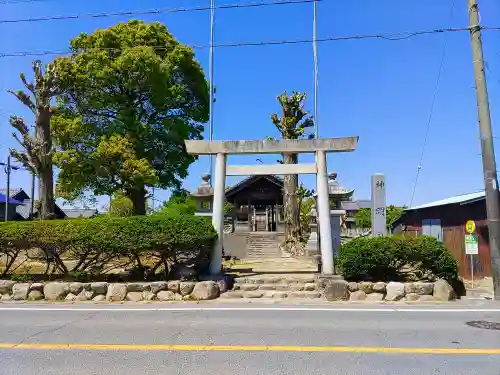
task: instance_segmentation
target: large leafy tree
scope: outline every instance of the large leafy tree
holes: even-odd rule
[[[52,99],[57,93],[56,85],[57,75],[52,64],[48,65],[44,73],[42,62],[36,59],[33,63],[33,72],[34,78],[32,82],[28,81],[25,75],[21,72],[20,77],[24,85],[29,92],[8,90],[12,94],[32,112],[35,118],[34,125],[34,135],[23,118],[18,116],[10,116],[10,123],[17,132],[12,133],[14,137],[19,143],[22,150],[11,149],[9,153],[34,175],[38,176],[39,196],[39,215],[41,219],[47,219],[54,218],[55,204],[54,200],[53,169],[53,146],[51,132],[51,119],[54,114],[55,110],[51,103]]]
[[[401,217],[403,213],[407,206],[399,206],[389,205],[386,209],[386,224],[388,229],[395,221]],[[355,216],[356,226],[362,228],[367,228],[371,227],[371,209],[367,208],[362,208],[356,212]]]
[[[209,93],[205,76],[191,49],[181,44],[172,36],[164,25],[157,23],[146,24],[141,21],[130,21],[105,29],[100,29],[91,34],[81,34],[70,42],[71,56],[56,59],[55,63],[60,79],[59,114],[53,120],[52,126],[57,148],[54,160],[60,171],[57,186],[58,193],[67,200],[76,197],[83,191],[89,190],[98,195],[104,194],[109,195],[119,191],[132,201],[135,214],[146,214],[147,187],[178,188],[182,179],[186,177],[188,167],[196,158],[186,153],[184,139],[202,139],[203,124],[208,118]]]
[[[307,97],[307,93],[301,93],[293,91],[289,96],[286,91],[276,97],[281,107],[281,115],[275,114],[271,114],[271,121],[280,133],[283,139],[299,139],[305,135],[306,129],[314,125],[313,120],[304,108],[304,103]],[[300,222],[297,192],[298,186],[298,175],[284,175],[284,205],[285,227],[285,241],[288,247],[294,246],[300,242]],[[298,161],[298,154],[282,154],[282,162],[285,164],[296,164]]]

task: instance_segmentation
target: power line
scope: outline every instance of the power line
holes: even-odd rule
[[[448,36],[445,34],[445,39],[443,44],[443,48],[439,67],[437,79],[431,103],[428,120],[426,127],[424,138],[424,143],[423,141],[418,167],[417,165],[417,170],[415,180],[411,197],[409,207],[413,207],[412,206],[418,183],[419,176],[422,168],[422,164],[426,149],[431,125],[434,112],[435,104],[441,81],[442,74],[447,50]],[[453,0],[450,13],[449,22],[450,26],[451,26],[455,9],[456,1],[457,0]]]
[[[197,6],[199,7],[183,8],[168,8],[154,9],[136,10],[113,12],[107,12],[83,14],[46,16],[43,17],[0,20],[0,24],[12,23],[31,22],[53,21],[60,20],[71,20],[91,18],[101,18],[121,16],[147,15],[167,13],[178,13],[191,12],[208,11],[212,8],[209,6]],[[238,4],[223,4],[215,6],[215,9],[230,9],[245,8],[260,7],[280,5],[289,5],[311,3],[316,0],[280,0],[276,1],[253,2]],[[317,0],[321,2],[325,0]]]
[[[489,63],[486,61],[484,61],[486,69],[488,70],[491,75],[495,75],[494,74],[489,66]],[[498,83],[500,86],[500,79],[498,77],[494,77],[494,78]],[[493,138],[495,138],[494,136]]]
[[[444,28],[442,29],[437,29],[409,32],[396,32],[377,34],[364,34],[341,36],[333,36],[315,39],[318,42],[327,42],[372,39],[381,39],[391,41],[399,41],[409,39],[416,36],[429,35],[440,33],[468,31],[470,28]],[[212,45],[216,48],[227,48],[257,46],[302,44],[312,43],[313,39],[301,39],[297,40],[276,40],[256,42],[233,42],[217,44]],[[48,55],[64,55],[71,54],[72,50],[47,50],[45,51],[28,51],[6,52],[0,52],[0,58],[8,57],[43,56]],[[119,48],[104,47],[100,48],[94,48],[88,50],[98,50],[119,51]],[[202,49],[209,48],[211,45],[188,45],[194,49]],[[162,46],[145,46],[160,50],[165,50],[172,47]],[[500,30],[500,27],[489,27],[483,29],[494,30]],[[141,46],[135,46],[129,48],[143,47]]]

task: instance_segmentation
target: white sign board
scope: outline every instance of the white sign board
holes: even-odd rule
[[[478,239],[477,235],[471,234],[467,234],[469,235],[465,235],[465,251],[466,255],[478,255]]]

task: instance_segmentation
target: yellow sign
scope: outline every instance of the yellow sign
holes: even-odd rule
[[[470,220],[466,222],[465,228],[466,232],[470,234],[474,233],[476,228],[475,223],[474,221]]]

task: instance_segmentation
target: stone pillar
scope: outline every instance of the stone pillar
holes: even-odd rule
[[[310,229],[310,233],[309,238],[307,242],[306,248],[306,252],[308,256],[314,256],[319,253],[318,242],[318,235],[317,212],[316,207],[317,206],[313,205],[309,214],[310,221],[309,225]]]
[[[387,235],[386,220],[386,198],[385,175],[381,174],[373,174],[371,178],[371,205],[372,203],[371,212],[372,236],[383,236]]]
[[[326,152],[321,150],[316,152],[317,174],[317,180],[318,214],[320,234],[320,242],[322,266],[322,273],[326,275],[334,275],[334,264],[332,244],[332,237],[330,219],[330,215],[328,189],[328,184],[326,158]]]
[[[226,174],[226,155],[221,153],[216,155],[215,170],[215,182],[213,186],[214,190],[212,223],[218,235],[218,237],[213,249],[210,267],[210,273],[213,275],[217,275],[221,273],[222,259],[224,219],[225,188]]]
[[[341,243],[341,217],[346,214],[346,210],[330,210],[331,223],[332,243],[333,253],[335,257],[339,254]]]

